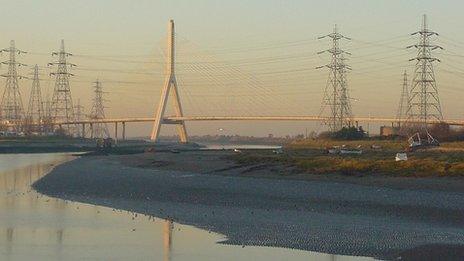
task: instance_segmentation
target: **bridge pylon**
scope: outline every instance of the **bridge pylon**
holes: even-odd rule
[[[175,72],[175,32],[174,21],[170,20],[168,28],[167,54],[166,71],[166,76],[164,84],[162,89],[160,103],[159,101],[158,107],[155,113],[155,119],[153,127],[151,134],[151,140],[156,141],[158,139],[162,123],[163,124],[173,124],[177,125],[177,129],[181,144],[182,143],[188,143],[188,138],[184,120],[172,121],[164,121],[164,115],[170,92],[172,91],[173,101],[173,105],[176,117],[183,117],[183,113],[178,90],[176,77]]]

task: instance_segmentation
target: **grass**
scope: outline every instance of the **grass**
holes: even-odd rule
[[[327,147],[336,146],[340,146],[345,145],[351,147],[356,147],[360,144],[364,150],[370,150],[372,145],[380,145],[383,149],[394,150],[403,150],[406,146],[405,141],[399,140],[365,140],[343,141],[335,140],[313,139],[307,139],[303,140],[295,141],[291,143],[286,145],[286,149],[323,149]]]
[[[461,149],[464,149],[464,141],[458,141],[454,142],[445,142],[441,144],[441,147],[444,148]]]
[[[323,175],[338,174],[354,176],[377,175],[418,177],[463,176],[464,176],[464,142],[459,142],[445,143],[437,149],[424,150],[408,153],[408,161],[396,162],[394,158],[396,153],[402,151],[406,145],[406,141],[387,141],[383,140],[349,141],[307,140],[292,143],[286,146],[285,153],[276,155],[269,152],[258,151],[243,153],[235,156],[235,160],[239,163],[244,164],[262,164],[266,163],[279,164],[296,167],[303,172]],[[324,148],[336,145],[345,145],[355,147],[362,144],[364,152],[362,155],[337,155],[327,154]],[[374,144],[382,146],[382,150],[374,150],[369,147]],[[454,150],[445,150],[449,148],[454,148]]]

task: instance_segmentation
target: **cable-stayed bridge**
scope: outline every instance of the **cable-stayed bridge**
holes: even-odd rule
[[[183,60],[178,63],[176,59],[176,50],[174,26],[174,22],[170,20],[167,49],[165,53],[165,72],[157,77],[164,76],[164,82],[159,104],[153,117],[121,117],[65,121],[55,120],[51,124],[55,126],[72,125],[80,125],[84,134],[86,127],[92,129],[94,124],[103,123],[114,124],[115,135],[118,139],[118,126],[122,126],[122,137],[125,138],[126,128],[126,123],[147,122],[153,122],[154,126],[151,135],[152,140],[157,140],[162,124],[175,124],[182,142],[188,142],[187,130],[184,122],[195,121],[301,121],[328,122],[330,118],[321,116],[321,114],[305,113],[301,109],[298,113],[294,113],[292,108],[288,111],[281,111],[278,115],[272,111],[266,114],[262,108],[250,108],[247,113],[232,111],[228,106],[235,105],[234,101],[228,104],[216,104],[214,109],[211,104],[213,113],[198,110],[199,115],[185,115],[183,105],[199,103],[199,101],[192,102],[190,97],[196,97],[189,92],[198,86],[206,88],[204,94],[196,94],[201,100],[202,105],[209,106],[210,98],[216,95],[217,86],[226,86],[225,97],[229,95],[235,99],[247,98],[255,106],[264,104],[273,106],[285,103],[293,105],[294,99],[283,100],[286,93],[277,93],[267,90],[258,84],[254,74],[244,75],[238,69],[225,66],[213,60],[208,63],[198,63]],[[257,74],[262,74],[274,81],[281,78],[283,82],[268,83],[264,86],[295,84],[287,77],[280,77],[279,74],[307,72],[308,68],[289,68],[285,70],[274,70],[258,72]],[[349,122],[353,127],[360,123],[375,122],[389,124],[406,122],[405,120],[391,117],[381,117],[359,116],[349,118]],[[441,120],[429,120],[428,124],[443,123],[451,125],[464,126],[464,120],[458,120],[445,119]],[[245,92],[240,94],[235,91],[236,87],[245,85],[253,87],[256,93]],[[274,58],[263,58],[253,62],[258,65],[267,65],[277,62]],[[300,55],[290,55],[277,59],[278,61],[299,59]],[[173,100],[173,110],[168,113],[168,98]],[[246,60],[236,59],[235,62],[240,65],[250,63]],[[97,59],[108,60],[118,62],[118,60],[102,56]],[[263,99],[263,96],[273,97],[273,103]],[[180,74],[176,73],[179,66],[182,70]],[[194,76],[188,77],[183,77],[188,73]],[[153,97],[154,92],[150,91],[149,96]],[[221,82],[222,79],[228,79],[226,83]],[[421,122],[409,119],[409,122]],[[385,46],[392,48],[388,42]],[[9,127],[9,122],[4,124]],[[139,74],[144,72],[132,72]],[[235,109],[242,106],[237,105]],[[285,92],[291,93],[291,90]]]

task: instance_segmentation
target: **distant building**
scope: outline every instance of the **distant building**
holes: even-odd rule
[[[380,129],[380,136],[394,136],[399,134],[399,129],[398,127],[386,126],[381,126]]]
[[[272,134],[268,134],[268,138],[272,139],[273,137],[274,139],[274,135]]]

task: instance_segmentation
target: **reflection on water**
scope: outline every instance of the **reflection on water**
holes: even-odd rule
[[[167,261],[171,260],[172,239],[173,222],[169,220],[165,220],[164,225],[163,235],[164,257],[163,261]]]
[[[50,170],[55,165],[73,157],[65,154],[25,154],[21,155],[0,155],[0,260],[74,260],[78,259],[93,260],[161,260],[169,261],[190,260],[353,260],[358,258],[315,253],[277,248],[229,246],[215,243],[224,239],[222,236],[195,228],[139,214],[102,207],[77,203],[46,197],[32,191],[30,185]]]

